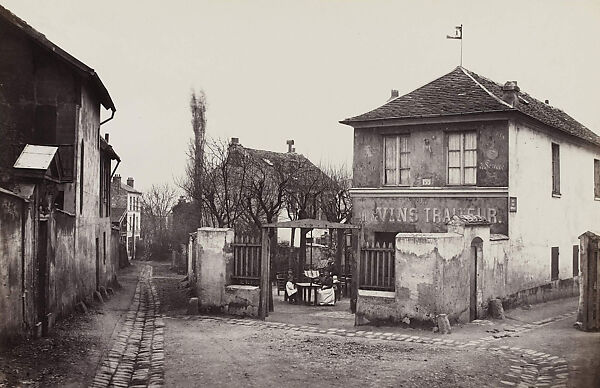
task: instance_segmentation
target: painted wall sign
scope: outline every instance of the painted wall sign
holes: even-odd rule
[[[354,199],[355,214],[365,226],[366,229],[382,232],[447,232],[446,222],[454,215],[479,215],[485,217],[491,224],[491,233],[508,234],[507,216],[508,198],[452,198],[445,197],[431,198],[410,198],[406,197],[390,198],[358,198]]]

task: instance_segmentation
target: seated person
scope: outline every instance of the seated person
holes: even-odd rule
[[[333,287],[333,280],[331,276],[330,277],[330,272],[326,270],[321,278],[321,289],[317,289],[317,305],[335,305],[335,293]]]
[[[298,291],[296,286],[294,282],[293,281],[293,276],[289,275],[288,280],[286,284],[285,291],[288,298],[289,303],[297,303],[298,301]]]

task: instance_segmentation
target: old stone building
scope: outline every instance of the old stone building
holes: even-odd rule
[[[453,216],[481,217],[490,223],[488,236],[482,236],[483,258],[474,277],[478,278],[478,304],[484,308],[488,299],[498,297],[508,300],[528,299],[527,295],[538,295],[541,288],[575,287],[570,279],[578,276],[578,236],[588,230],[600,227],[600,137],[564,112],[523,92],[514,81],[499,84],[462,67],[457,67],[449,73],[403,96],[394,91],[391,99],[383,105],[367,113],[341,121],[354,128],[353,222],[364,224],[366,240],[396,245],[395,286],[390,294],[396,301],[385,300],[396,311],[389,316],[400,319],[408,310],[434,313],[447,313],[432,301],[444,285],[449,289],[464,281],[468,290],[453,296],[467,302],[451,308],[458,318],[469,305],[469,278],[447,276],[445,284],[441,283],[442,271],[429,287],[419,286],[415,276],[414,288],[407,288],[405,271],[430,272],[452,261],[452,256],[445,258],[444,264],[416,267],[409,257],[423,258],[450,240],[436,240],[449,232],[447,224]],[[468,273],[475,264],[467,261],[456,272]],[[410,242],[421,238],[430,239],[419,248]],[[418,251],[401,251],[409,245]]]
[[[0,244],[0,337],[5,338],[21,334],[37,334],[49,330],[53,320],[69,312],[77,302],[90,300],[95,290],[114,281],[118,263],[110,220],[110,185],[111,161],[119,159],[105,137],[100,136],[100,105],[115,113],[115,107],[107,90],[93,70],[51,42],[5,8],[0,7],[0,141],[0,219],[1,223]]]
[[[126,247],[128,259],[135,258],[135,251],[136,247],[140,240],[141,232],[141,207],[142,193],[134,188],[134,180],[131,176],[127,179],[127,183],[122,183],[120,174],[115,174],[111,183],[111,193],[112,219],[113,223],[117,225],[120,231],[120,240]]]

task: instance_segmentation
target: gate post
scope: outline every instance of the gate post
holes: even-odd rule
[[[580,247],[581,267],[580,265],[581,276],[580,281],[583,285],[580,289],[582,292],[582,319],[583,330],[587,331],[596,330],[600,330],[600,289],[597,288],[600,281],[600,236],[588,231],[580,236]]]
[[[268,229],[263,227],[261,235],[261,273],[260,288],[259,311],[259,317],[262,321],[268,316],[270,281],[269,271],[270,265],[270,241]]]

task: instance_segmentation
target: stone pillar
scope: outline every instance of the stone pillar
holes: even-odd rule
[[[234,233],[233,229],[221,228],[214,228],[204,227],[197,230],[196,275],[196,282],[195,287],[201,310],[212,309],[221,309],[224,304],[224,293],[227,282],[227,267],[229,262],[233,260],[233,253],[230,246],[234,238]]]

